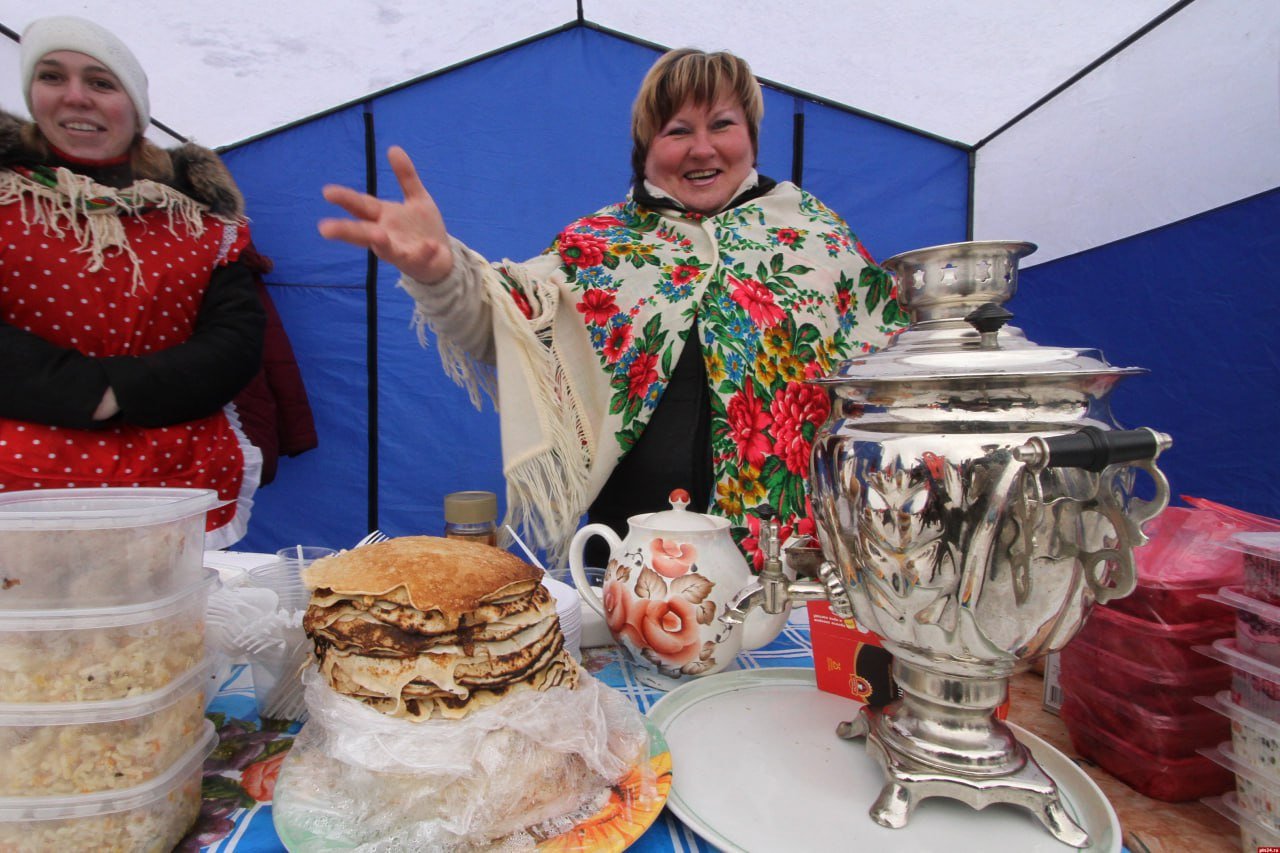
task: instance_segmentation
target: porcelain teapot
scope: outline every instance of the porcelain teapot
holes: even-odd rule
[[[774,615],[755,609],[742,623],[726,625],[721,618],[754,579],[746,560],[732,539],[729,520],[689,510],[689,492],[677,488],[670,496],[671,509],[630,517],[625,540],[604,524],[587,524],[575,534],[569,549],[570,571],[584,601],[604,618],[615,641],[633,661],[639,681],[659,689],[669,689],[693,678],[721,671],[731,665],[739,652],[765,646],[779,634],[789,615],[789,607]],[[601,594],[587,581],[583,557],[585,543],[594,535],[606,539],[611,549]]]

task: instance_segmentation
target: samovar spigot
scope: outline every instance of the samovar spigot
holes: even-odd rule
[[[726,628],[742,624],[751,610],[758,607],[768,614],[781,614],[789,604],[827,599],[830,584],[810,579],[800,580],[788,577],[783,552],[780,521],[772,507],[766,505],[756,510],[761,522],[758,542],[763,559],[762,567],[755,580],[736,596],[720,619]],[[835,566],[824,563],[823,569],[832,573],[839,572]]]
[[[762,525],[760,535],[760,547],[764,557],[762,569],[758,576],[758,581],[763,591],[761,605],[766,612],[772,614],[780,613],[787,602],[787,592],[788,580],[783,571],[783,564],[781,556],[780,523],[771,508],[765,508],[760,513]]]

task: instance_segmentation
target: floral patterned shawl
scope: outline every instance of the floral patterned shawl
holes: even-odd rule
[[[756,508],[767,503],[780,513],[785,535],[812,530],[806,489],[810,444],[830,409],[827,392],[803,381],[824,374],[843,358],[882,346],[905,319],[891,293],[892,281],[872,260],[838,215],[792,183],[780,183],[766,194],[712,216],[646,208],[631,198],[575,222],[561,232],[546,253],[524,263],[505,262],[485,267],[485,299],[493,306],[498,392],[509,520],[521,525],[560,562],[582,515],[621,458],[634,445],[660,401],[695,318],[712,392],[712,461],[716,480],[712,512],[730,518],[738,544],[758,565]],[[447,372],[475,392],[478,386],[493,392],[492,377],[443,337],[440,350]]]

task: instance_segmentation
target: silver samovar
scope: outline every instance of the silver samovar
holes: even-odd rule
[[[897,255],[882,264],[898,281],[898,300],[911,315],[910,326],[882,351],[846,361],[820,382],[832,395],[832,414],[814,438],[810,486],[823,556],[819,581],[788,582],[779,570],[777,539],[764,538],[775,558],[725,619],[731,622],[752,606],[781,607],[780,602],[825,596],[836,613],[881,635],[903,696],[878,713],[865,708],[837,732],[844,738],[865,736],[867,748],[888,778],[870,813],[883,826],[904,827],[918,801],[941,795],[979,807],[1006,802],[1028,808],[1066,845],[1088,847],[1088,836],[1062,806],[1056,786],[996,713],[1008,695],[1008,679],[1036,658],[1062,648],[1081,627],[1094,603],[1126,596],[1135,584],[1132,550],[1146,541],[1140,527],[1166,507],[1170,488],[1154,461],[1171,439],[1149,429],[1121,431],[1111,415],[1108,396],[1120,379],[1146,371],[1109,365],[1098,351],[1037,346],[1006,322],[1013,316],[1001,306],[1016,292],[1017,260],[1036,249],[1025,242],[971,242],[932,247]],[[1155,483],[1151,500],[1135,497],[1135,469],[1144,469]]]

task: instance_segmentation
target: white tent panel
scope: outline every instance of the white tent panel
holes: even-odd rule
[[[106,25],[133,49],[149,73],[152,115],[181,134],[213,147],[234,143],[400,83],[503,47],[573,20],[577,8],[571,0],[466,0],[380,0],[376,3],[317,3],[312,0],[224,0],[214,3],[174,3],[170,0],[0,0],[0,21],[20,33],[31,20],[53,14],[76,14]],[[26,116],[16,76],[17,50],[10,46],[0,58],[0,105]]]
[[[1041,246],[1026,264],[1041,263],[1171,223],[1280,185],[1280,5],[1272,0],[1197,0],[1031,115],[977,151],[973,230],[976,239],[1029,239]]]
[[[677,0],[584,0],[583,13],[589,21],[659,45],[732,49],[747,58],[764,78],[949,139],[973,144],[1165,10],[1173,0],[1075,0],[1068,4],[989,0],[961,7],[936,0],[829,0],[787,5],[771,0],[703,0],[694,6]],[[82,15],[107,24],[135,49],[151,76],[153,114],[165,124],[212,147],[230,144],[570,22],[577,14],[573,0],[466,0],[382,0],[376,3],[316,3],[305,0],[228,0],[222,3],[173,5],[169,0],[0,0],[0,22],[19,32],[34,17],[61,13]],[[22,112],[13,59],[0,54],[0,105]]]
[[[973,145],[1129,36],[1170,6],[1172,0],[1074,0],[1064,3],[988,0],[960,4],[925,0],[822,0],[801,4],[781,4],[773,0],[702,0],[694,5],[682,0],[584,0],[584,14],[589,21],[670,47],[688,46],[731,50],[747,59],[758,76],[955,141]]]

